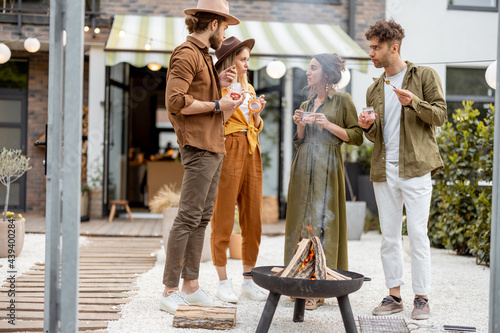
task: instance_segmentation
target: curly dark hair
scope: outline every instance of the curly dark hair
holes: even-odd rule
[[[371,25],[365,33],[366,40],[370,40],[375,37],[381,42],[386,42],[390,46],[397,44],[399,45],[398,51],[400,50],[402,41],[405,36],[404,30],[401,25],[397,23],[391,18],[388,22],[386,19],[377,20],[374,25]]]
[[[212,13],[204,12],[199,12],[194,15],[187,15],[185,18],[185,22],[188,30],[191,35],[194,32],[201,32],[205,31],[208,27],[209,23],[213,21],[213,20],[217,20],[219,25],[226,20],[223,16]]]

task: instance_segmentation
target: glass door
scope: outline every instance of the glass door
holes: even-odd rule
[[[121,63],[112,67],[107,67],[106,97],[105,120],[104,167],[103,206],[105,210],[102,214],[107,215],[107,205],[110,200],[122,200],[126,199],[126,182],[128,154],[127,149],[129,121],[129,87],[128,83],[129,79],[129,65]]]
[[[280,207],[280,219],[284,216],[283,209],[286,204],[283,194],[282,174],[283,170],[282,165],[283,161],[282,140],[282,115],[283,111],[282,102],[283,91],[282,86],[282,81],[279,79],[273,79],[268,76],[263,68],[253,73],[253,82],[256,82],[255,87],[257,96],[264,94],[267,102],[265,109],[261,114],[264,124],[263,129],[259,136],[260,140],[262,154],[263,174],[263,195],[275,196],[278,198]]]
[[[25,156],[27,152],[26,124],[27,104],[26,90],[22,89],[0,89],[0,150],[4,148],[9,149],[20,149]],[[9,200],[9,210],[19,210],[24,211],[26,207],[26,174],[12,184],[11,182]],[[6,187],[0,184],[0,206],[3,211],[6,195]]]

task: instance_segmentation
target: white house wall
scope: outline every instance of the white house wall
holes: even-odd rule
[[[401,49],[403,59],[412,61],[417,64],[425,64],[435,69],[441,77],[445,91],[446,73],[446,66],[457,66],[486,68],[497,57],[498,12],[492,12],[465,10],[448,10],[448,0],[421,0],[417,1],[407,0],[388,0],[386,8],[386,18],[393,18],[404,27],[406,36]],[[472,62],[470,61],[486,60],[486,62]]]

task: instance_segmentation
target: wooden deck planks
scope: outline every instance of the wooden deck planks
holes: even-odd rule
[[[162,219],[150,218],[135,218],[133,222],[128,220],[128,218],[119,218],[110,223],[108,221],[106,216],[102,218],[93,218],[87,222],[82,222],[80,225],[80,234],[83,236],[101,236],[136,237],[140,236],[147,237],[162,237],[162,228],[163,223]],[[26,233],[45,233],[45,217],[41,216],[32,216],[26,215]]]
[[[154,252],[161,248],[161,241],[157,238],[121,237],[90,237],[81,245],[80,254],[79,277],[79,331],[97,331],[106,332],[108,321],[116,320],[120,318],[121,307],[130,301],[130,295],[137,289],[136,280],[139,275],[148,271],[154,266],[156,259]],[[16,319],[15,326],[8,323],[7,313],[0,313],[0,332],[16,332],[20,331],[33,332],[43,332],[44,273],[45,265],[41,263],[36,263],[31,270],[16,278]],[[4,291],[8,290],[5,281],[0,287],[0,308],[6,308],[11,300]],[[148,227],[154,228],[154,223]]]

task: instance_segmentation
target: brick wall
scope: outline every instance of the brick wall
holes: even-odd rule
[[[48,53],[41,52],[31,55],[26,52],[25,56],[29,59],[28,104],[27,145],[27,154],[33,169],[27,172],[27,191],[26,200],[27,212],[44,215],[45,211],[45,181],[43,161],[45,154],[44,149],[35,147],[34,143],[45,131],[45,124],[47,123],[48,101]]]

